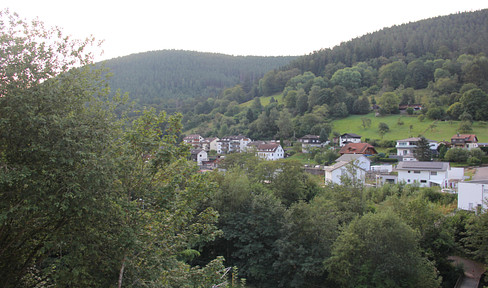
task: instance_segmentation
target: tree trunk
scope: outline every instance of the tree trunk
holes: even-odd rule
[[[122,263],[119,273],[118,284],[118,288],[121,288],[122,286],[123,279],[123,275],[125,267],[125,264],[127,259],[126,255],[125,255],[122,261]]]

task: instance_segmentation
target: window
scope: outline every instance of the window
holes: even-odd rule
[[[437,172],[433,171],[432,172],[431,170],[430,175],[434,175],[433,176],[437,175]]]
[[[411,171],[408,171],[408,173],[411,173]]]
[[[422,183],[426,183],[428,181],[424,180],[419,181]]]
[[[414,171],[415,174],[420,174],[422,172],[420,171]]]
[[[408,179],[407,182],[410,183],[410,179]]]

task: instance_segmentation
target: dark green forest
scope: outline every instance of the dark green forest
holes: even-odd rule
[[[397,114],[401,105],[422,104],[422,117],[437,120],[461,121],[459,131],[469,132],[472,121],[488,121],[488,59],[486,55],[488,39],[488,9],[470,13],[462,13],[415,22],[384,29],[341,44],[331,49],[325,49],[297,58],[287,65],[267,72],[258,82],[257,94],[253,91],[250,95],[242,83],[224,90],[218,97],[200,101],[191,111],[185,111],[183,121],[184,129],[206,136],[223,136],[229,134],[243,134],[253,139],[288,139],[293,136],[298,137],[308,134],[323,135],[330,134],[333,128],[333,121],[352,115],[369,114],[373,105],[381,115]],[[260,97],[255,96],[274,96],[280,99],[263,106]],[[241,104],[253,97],[252,104]]]
[[[235,56],[213,53],[205,53],[193,51],[173,50],[163,50],[140,53],[108,60],[102,63],[115,75],[109,81],[111,87],[115,87],[129,93],[132,99],[137,100],[138,107],[153,107],[159,110],[164,110],[169,113],[190,111],[197,104],[204,101],[208,98],[217,98],[224,88],[231,87],[240,83],[245,91],[251,93],[240,101],[247,101],[258,95],[254,85],[266,72],[285,65],[295,58],[291,56],[283,57]]]
[[[246,73],[234,84],[218,86],[222,91],[212,95],[200,95],[184,114],[164,111],[164,98],[154,107],[148,107],[153,95],[138,103],[148,108],[135,111],[126,104],[132,100],[116,84],[117,72],[93,63],[89,48],[96,43],[95,39],[73,40],[64,36],[60,28],[45,28],[38,20],[28,21],[6,11],[0,11],[0,66],[0,287],[267,287],[453,287],[463,270],[448,261],[448,256],[457,255],[488,264],[488,213],[456,211],[456,194],[441,193],[438,189],[399,184],[367,188],[353,179],[343,178],[341,185],[324,185],[323,179],[306,173],[299,162],[289,160],[265,161],[250,153],[229,154],[221,164],[223,171],[201,173],[195,163],[188,160],[190,147],[180,141],[185,129],[225,135],[242,132],[257,139],[277,136],[284,139],[292,135],[317,131],[326,138],[335,119],[355,113],[369,113],[363,108],[378,103],[381,114],[398,113],[398,105],[422,102],[426,117],[449,117],[463,121],[486,120],[487,59],[482,49],[486,42],[464,51],[466,44],[444,48],[431,47],[445,52],[421,50],[418,55],[397,52],[351,61],[323,63],[323,71],[295,66],[326,51],[319,51],[264,72],[263,77],[246,80]],[[454,23],[475,43],[485,36],[472,36],[486,31],[487,10],[437,18],[387,29],[364,36],[385,35],[381,48],[390,51],[396,35],[384,31],[417,25],[412,37],[434,37],[428,41],[447,43],[441,29],[454,29]],[[260,96],[275,95],[267,105],[262,105]],[[329,51],[339,51],[349,44],[344,43]],[[182,76],[190,88],[190,77]],[[182,99],[191,95],[181,91]]]

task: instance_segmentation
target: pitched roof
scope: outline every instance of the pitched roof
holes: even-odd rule
[[[201,136],[198,134],[191,134],[189,135],[185,137],[184,136],[184,140],[196,139],[200,139]]]
[[[349,162],[354,161],[360,158],[360,157],[364,157],[367,161],[371,162],[371,160],[362,154],[345,154],[336,159],[337,162],[345,161],[343,162]]]
[[[196,154],[198,154],[203,151],[204,152],[206,152],[202,149],[193,149],[189,152],[193,155]]]
[[[357,138],[361,138],[361,136],[353,133],[344,133],[346,134],[342,134],[341,137]]]
[[[324,169],[326,171],[333,171],[348,164],[348,162],[343,161],[339,161],[341,162],[338,162],[331,166],[325,166]]]
[[[451,139],[458,139],[471,142],[477,142],[478,139],[477,138],[475,134],[457,134],[453,136],[452,135]]]
[[[275,152],[280,146],[280,144],[276,143],[267,143],[265,144],[258,144],[257,146],[257,150],[261,152]]]
[[[397,142],[415,142],[413,141],[418,142],[421,138],[419,137],[410,137],[412,138],[400,139],[402,140],[397,140]],[[429,142],[438,142],[438,141],[427,139],[425,139]]]
[[[444,171],[448,170],[449,166],[449,162],[436,162],[416,161],[401,161],[403,162],[399,162],[396,169],[399,170],[425,170],[440,171]]]
[[[307,135],[306,135],[298,139],[318,139],[321,137],[317,135],[313,135],[309,134]]]
[[[367,143],[348,143],[340,149],[339,153],[342,155],[343,154],[366,154],[368,153],[368,149],[372,149],[375,155],[377,153],[374,147],[371,145]]]

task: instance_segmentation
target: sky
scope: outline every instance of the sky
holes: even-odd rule
[[[95,61],[99,61],[140,52],[168,49],[186,50],[234,55],[278,56],[304,55],[323,48],[332,48],[342,42],[395,25],[461,12],[475,11],[488,8],[488,0],[405,0],[401,1],[387,0],[334,0],[303,0],[299,1],[279,0],[140,0],[136,1],[90,0],[79,1],[61,0],[1,0],[0,9],[8,8],[12,12],[18,13],[21,18],[33,19],[37,17],[49,26],[60,26],[64,33],[80,39],[93,35],[97,40],[103,40],[103,54],[96,56]]]

